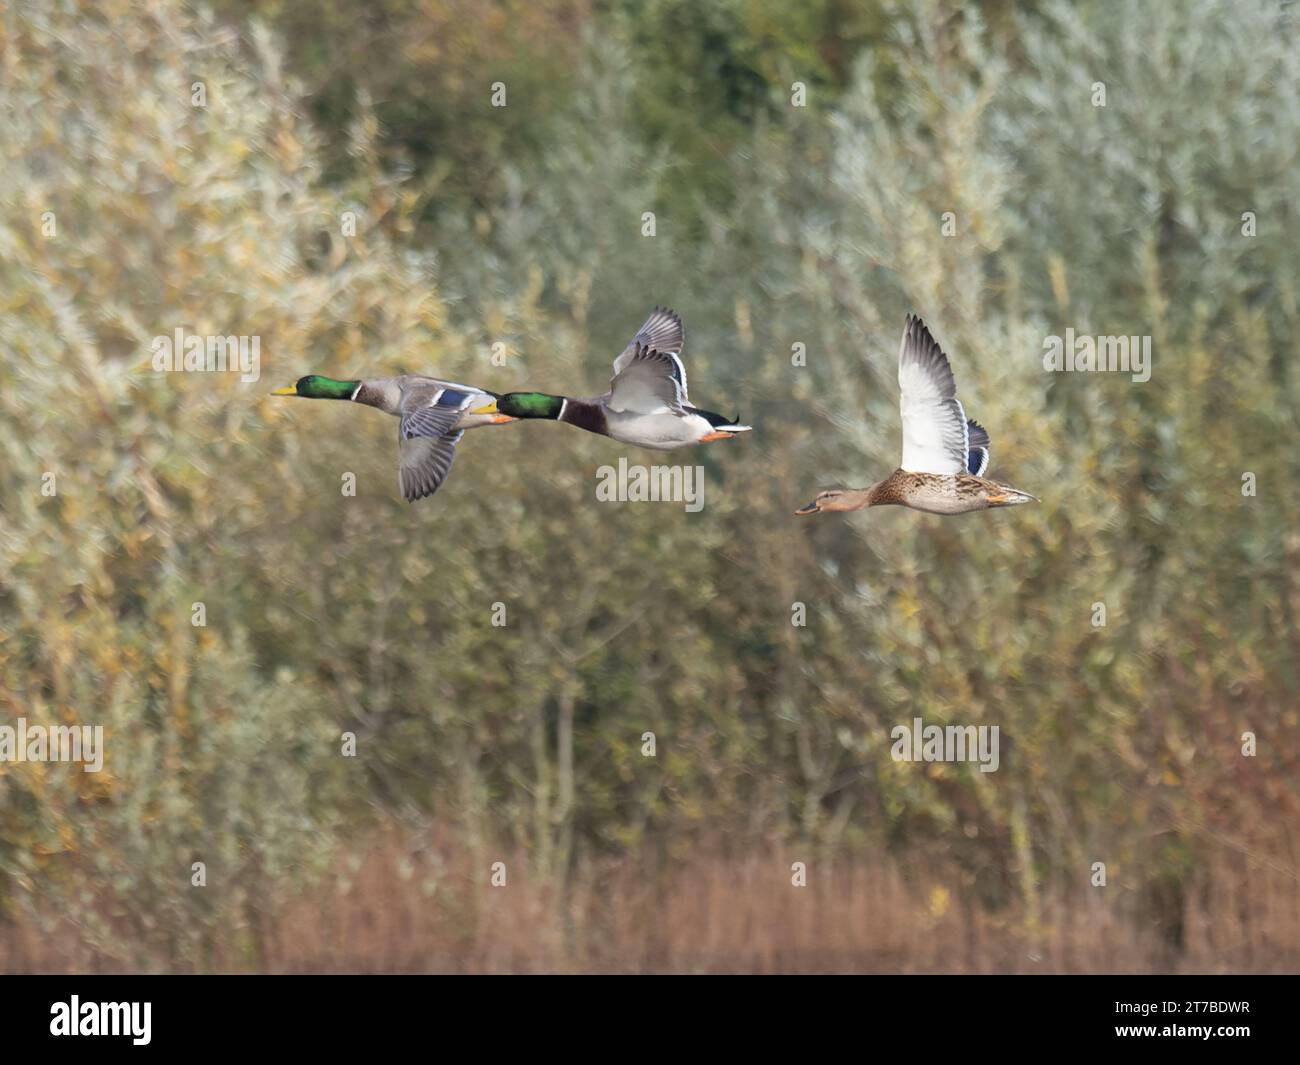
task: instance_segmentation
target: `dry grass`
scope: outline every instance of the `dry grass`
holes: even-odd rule
[[[881,858],[816,859],[776,847],[735,859],[705,848],[680,861],[592,863],[575,872],[566,888],[555,878],[529,874],[526,861],[496,854],[473,855],[452,841],[390,830],[346,861],[330,882],[229,929],[229,936],[211,944],[211,968],[222,971],[409,973],[962,973],[1293,972],[1300,968],[1300,885],[1285,871],[1254,868],[1228,853],[1205,863],[1198,881],[1154,916],[1140,894],[1121,885],[1056,894],[1044,891],[1036,930],[1017,906],[991,911],[957,888],[952,870],[903,871]],[[190,969],[158,955],[143,966],[97,952],[70,927],[48,936],[12,924],[0,929],[0,972],[77,972]],[[808,860],[808,886],[792,887],[790,867],[793,860]],[[490,886],[490,866],[499,859],[507,862],[507,886]]]

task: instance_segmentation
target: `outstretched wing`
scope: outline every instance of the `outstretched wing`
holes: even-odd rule
[[[639,347],[612,380],[608,403],[609,408],[617,412],[631,412],[641,414],[669,413],[684,417],[685,389],[679,376],[680,362],[672,353]]]
[[[640,328],[624,350],[615,360],[613,366],[615,380],[636,356],[639,348],[652,349],[671,357],[676,365],[676,376],[680,384],[683,397],[687,396],[687,382],[686,373],[680,357],[684,344],[684,328],[680,318],[672,309],[655,307],[646,321]]]
[[[401,440],[399,455],[399,477],[402,493],[409,503],[433,494],[447,478],[455,456],[456,445],[464,434],[464,430],[458,430],[436,437],[415,436]]]
[[[456,446],[464,432],[456,428],[465,408],[486,394],[469,386],[454,386],[432,379],[407,384],[401,405],[399,427],[399,480],[404,497],[410,502],[432,495],[447,478],[454,458]]]
[[[900,350],[899,364],[900,404],[903,438],[901,468],[907,471],[941,474],[957,474],[967,472],[969,446],[967,420],[960,402],[956,398],[955,381],[947,358],[920,319],[909,314]]]

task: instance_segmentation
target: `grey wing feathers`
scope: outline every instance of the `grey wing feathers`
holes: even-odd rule
[[[655,307],[651,313],[624,350],[615,360],[613,367],[615,378],[635,356],[639,347],[680,354],[684,345],[684,328],[680,318],[672,309]]]
[[[464,432],[456,428],[465,408],[480,392],[465,388],[453,389],[438,381],[422,381],[407,388],[402,401],[399,425],[399,481],[404,496],[409,503],[433,494],[446,479],[454,459],[456,446]]]
[[[612,381],[608,404],[613,411],[652,414],[666,411],[680,416],[684,415],[685,390],[680,373],[680,362],[674,354],[638,346],[636,351]]]
[[[436,437],[417,436],[403,439],[399,450],[399,477],[402,493],[408,502],[413,502],[436,492],[448,475],[454,459],[456,446],[464,433],[462,429]]]
[[[462,411],[457,408],[424,407],[401,415],[400,432],[402,439],[417,437],[432,437],[446,435],[459,421]]]

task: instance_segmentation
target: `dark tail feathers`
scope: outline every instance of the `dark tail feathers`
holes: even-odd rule
[[[990,439],[986,429],[971,419],[967,419],[968,437],[967,468],[973,476],[981,476],[987,468],[990,460]]]

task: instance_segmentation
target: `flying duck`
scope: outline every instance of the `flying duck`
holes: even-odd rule
[[[514,418],[540,418],[560,421],[629,444],[661,451],[733,437],[752,428],[690,404],[686,372],[680,356],[685,336],[680,317],[670,309],[656,307],[613,364],[614,374],[607,394],[590,398],[576,398],[537,392],[510,392],[472,410],[477,415],[504,414]]]
[[[404,497],[409,503],[433,494],[447,478],[461,437],[466,429],[514,421],[514,417],[499,413],[480,413],[472,409],[495,397],[495,392],[421,375],[355,380],[337,380],[314,373],[301,378],[293,385],[274,390],[273,395],[320,399],[347,400],[376,408],[399,418],[399,483]]]
[[[903,447],[900,467],[884,480],[868,488],[825,490],[794,513],[804,515],[827,511],[849,511],[871,506],[898,505],[921,511],[947,515],[1038,501],[1033,495],[983,477],[990,460],[990,437],[983,427],[967,417],[957,395],[949,360],[921,320],[909,313],[900,349],[899,376]]]

